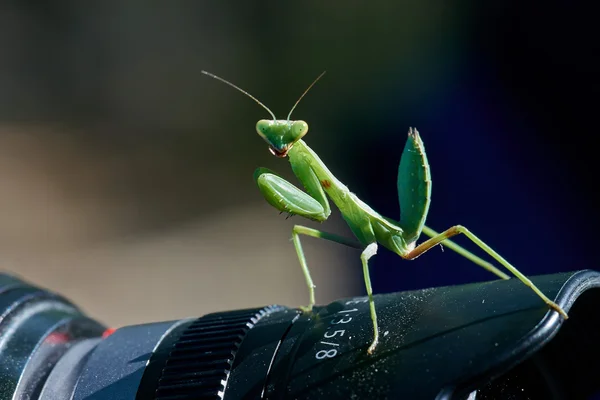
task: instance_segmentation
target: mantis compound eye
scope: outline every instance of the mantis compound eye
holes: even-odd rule
[[[258,134],[266,140],[268,134],[270,130],[270,126],[272,122],[273,121],[267,120],[261,120],[257,122],[256,126],[256,130]]]
[[[294,141],[298,140],[304,136],[308,131],[308,125],[305,121],[299,120],[293,122],[291,128],[291,132],[294,138]]]

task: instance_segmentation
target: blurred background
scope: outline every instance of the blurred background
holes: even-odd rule
[[[596,231],[598,224],[596,125],[600,92],[598,82],[598,33],[592,12],[574,2],[448,1],[393,2],[380,0],[335,2],[107,1],[84,4],[73,0],[57,2],[3,2],[0,6],[0,264],[3,269],[66,295],[93,316],[112,326],[200,315],[207,312],[277,303],[294,306],[307,304],[307,291],[290,237],[293,224],[319,225],[294,217],[287,220],[263,200],[251,176],[256,167],[265,166],[296,182],[286,160],[274,158],[254,131],[255,122],[269,114],[238,92],[199,73],[203,68],[230,80],[256,96],[282,118],[313,79],[324,70],[328,72],[296,109],[293,116],[311,125],[306,140],[342,182],[382,214],[399,219],[396,185],[397,167],[409,127],[416,126],[423,137],[432,169],[433,193],[428,225],[441,231],[455,224],[464,224],[527,275],[598,267]],[[435,249],[413,262],[405,261],[382,248],[370,264],[376,293],[489,280],[495,278],[452,252]],[[308,238],[302,242],[316,283],[318,303],[364,293],[358,251]],[[350,235],[337,210],[320,229]],[[458,242],[475,249],[464,237]]]

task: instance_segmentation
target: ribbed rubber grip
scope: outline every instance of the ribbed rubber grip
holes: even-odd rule
[[[222,399],[231,367],[238,349],[246,334],[262,317],[272,312],[282,310],[281,306],[269,306],[257,309],[239,310],[205,315],[192,323],[181,335],[173,345],[167,361],[162,371],[156,392],[156,399],[162,400],[181,399],[213,400]]]

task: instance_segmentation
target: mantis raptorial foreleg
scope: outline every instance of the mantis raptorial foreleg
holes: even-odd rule
[[[422,243],[408,253],[402,256],[406,259],[413,259],[418,257],[430,249],[452,237],[462,233],[463,234],[502,265],[523,283],[530,288],[551,308],[560,313],[563,317],[568,318],[565,311],[541,292],[530,280],[501,256],[466,228],[460,225],[456,225]]]

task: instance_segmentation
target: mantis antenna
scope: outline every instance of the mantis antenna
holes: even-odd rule
[[[247,92],[230,82],[220,77],[206,71],[203,70],[200,72],[210,77],[218,80],[236,89],[252,99],[261,106],[268,111],[273,118],[275,122],[276,118],[273,112],[256,98]]]
[[[287,118],[287,122],[289,122],[292,113],[298,104],[307,93],[316,83],[316,82],[320,80],[322,76],[327,72],[325,71],[323,71],[311,84],[300,97],[294,105],[291,110]]]

